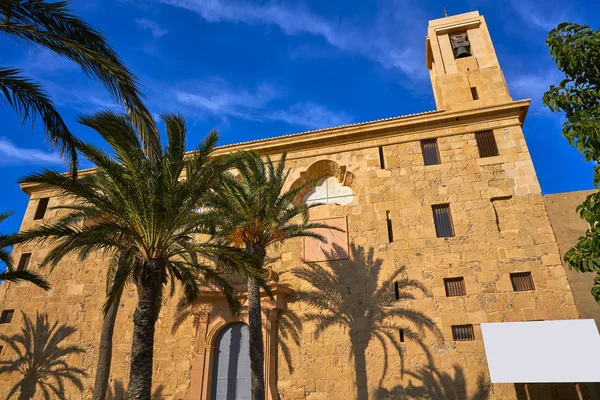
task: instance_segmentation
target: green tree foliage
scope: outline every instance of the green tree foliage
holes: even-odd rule
[[[582,153],[585,159],[594,163],[594,184],[597,188],[600,184],[600,110],[600,30],[596,31],[587,26],[570,23],[562,23],[550,32],[546,42],[549,47],[551,55],[560,71],[566,76],[558,85],[552,85],[543,97],[543,103],[553,111],[564,112],[567,119],[563,125],[563,136]],[[577,210],[581,218],[589,224],[589,228],[574,247],[565,254],[565,260],[571,268],[581,272],[596,272],[595,284],[591,292],[600,304],[600,193],[590,194]]]
[[[0,33],[34,44],[49,50],[76,63],[86,75],[97,79],[117,101],[124,105],[133,118],[147,149],[152,154],[158,154],[159,150],[158,133],[154,125],[152,116],[143,103],[136,78],[127,68],[103,36],[91,26],[80,19],[68,10],[68,1],[49,2],[42,0],[1,0],[0,5]],[[69,163],[71,171],[76,175],[77,167],[77,154],[75,146],[75,139],[41,85],[25,76],[22,70],[5,66],[0,63],[0,98],[14,108],[23,122],[34,119],[37,115],[43,121],[47,137],[51,145],[58,148]]]
[[[0,233],[0,263],[6,264],[3,272],[0,272],[0,281],[15,282],[29,282],[45,290],[50,290],[50,284],[40,275],[32,271],[24,270],[16,270],[9,249],[14,240],[14,236]],[[7,219],[12,213],[2,213],[0,216],[0,223]]]
[[[180,115],[164,115],[168,140],[159,157],[153,158],[146,155],[135,128],[128,117],[110,112],[103,112],[80,119],[82,123],[98,132],[111,148],[114,157],[94,146],[78,142],[76,146],[83,156],[97,167],[94,172],[83,175],[74,183],[68,176],[49,170],[26,177],[22,181],[46,186],[55,190],[69,202],[57,208],[67,212],[59,219],[19,234],[19,240],[40,243],[47,241],[54,245],[41,264],[55,267],[67,254],[76,253],[82,260],[94,252],[105,252],[114,257],[107,267],[108,296],[106,310],[118,299],[125,285],[132,284],[136,287],[138,302],[133,317],[134,324],[128,399],[149,399],[151,393],[154,332],[166,286],[172,295],[177,281],[181,284],[185,302],[197,299],[201,286],[210,282],[220,288],[235,312],[240,306],[235,291],[220,274],[224,268],[261,279],[256,270],[248,266],[244,253],[238,249],[208,241],[199,241],[199,235],[206,234],[217,222],[209,219],[213,214],[198,212],[220,182],[230,165],[221,158],[211,156],[219,136],[213,131],[190,155],[185,152],[187,133],[185,121]]]

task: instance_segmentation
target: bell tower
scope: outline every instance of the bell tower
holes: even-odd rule
[[[451,111],[471,109],[507,103],[512,101],[490,37],[484,17],[476,11],[463,14],[442,18],[429,21],[428,34],[426,41],[426,64],[429,71],[437,109]]]

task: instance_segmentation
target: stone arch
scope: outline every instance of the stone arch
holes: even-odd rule
[[[359,193],[355,176],[345,165],[340,165],[334,161],[325,159],[317,161],[310,165],[305,171],[301,172],[299,178],[292,183],[291,188],[297,187],[311,180],[318,181],[323,178],[330,176],[334,177],[344,186],[351,188],[355,196]],[[295,198],[295,202],[300,202],[311,189],[307,187],[302,189]]]

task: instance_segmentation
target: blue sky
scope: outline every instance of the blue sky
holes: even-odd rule
[[[472,0],[468,1],[336,0],[321,1],[175,0],[74,0],[72,9],[105,35],[143,84],[152,113],[179,111],[189,119],[191,147],[213,128],[219,128],[223,144],[436,109],[424,59],[424,40],[428,20],[441,17],[446,6],[450,15],[476,10],[485,16],[513,99],[532,98],[532,104],[524,129],[544,194],[592,188],[592,169],[561,135],[562,116],[545,111],[540,100],[543,92],[561,77],[550,57],[544,42],[549,29],[566,20],[589,25],[596,29],[600,26],[600,3],[596,1]],[[55,101],[73,132],[85,140],[99,143],[94,133],[76,124],[77,116],[108,108],[119,109],[99,85],[81,74],[75,65],[44,50],[0,35],[0,58],[2,63],[24,69],[29,76],[42,83]],[[27,201],[15,180],[42,167],[64,169],[60,158],[45,145],[41,128],[21,125],[11,109],[0,103],[0,189],[3,194],[0,210],[12,210],[16,213],[1,228],[7,232],[18,229]]]

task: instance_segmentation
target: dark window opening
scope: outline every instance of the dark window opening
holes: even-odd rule
[[[437,143],[437,139],[430,139],[426,140],[422,140],[421,143],[424,165],[436,165],[441,163],[440,160],[438,147]]]
[[[39,220],[44,218],[47,208],[49,202],[49,198],[41,198],[40,200],[39,198],[34,218],[34,220]]]
[[[3,310],[1,314],[0,315],[0,324],[6,324],[11,322],[14,312],[14,310]]]
[[[464,325],[452,325],[452,333],[454,341],[467,341],[474,340],[474,332],[472,324],[468,324]]]
[[[0,345],[0,355],[2,355],[3,350],[3,346]]]
[[[405,338],[404,329],[400,328],[402,329],[399,329],[399,338],[400,342],[404,342],[405,340]]]
[[[22,271],[27,270],[31,257],[31,253],[22,253],[20,257],[19,262],[17,268],[18,271]]]
[[[399,286],[398,282],[394,282],[394,285],[395,299],[398,300],[400,299],[400,295]]]
[[[519,273],[511,273],[510,276],[514,291],[528,291],[535,290],[534,282],[532,277],[531,272],[521,272]]]
[[[451,237],[455,236],[451,217],[449,204],[444,204],[440,205],[433,205],[432,207],[437,238],[447,237]]]
[[[379,151],[380,167],[381,169],[385,169],[386,168],[385,163],[384,153],[383,146],[379,146]]]
[[[390,214],[390,211],[386,211],[386,220],[388,233],[388,237],[389,243],[392,243],[393,241],[393,231],[392,222]]]
[[[471,87],[471,92],[473,100],[478,100],[479,98],[478,93],[476,87]]]
[[[496,141],[492,130],[487,130],[489,131],[484,131],[475,133],[475,136],[479,152],[481,158],[498,156],[499,154]]]
[[[445,278],[444,283],[447,297],[460,296],[466,296],[466,289],[464,279],[463,277],[456,277],[454,278]]]

